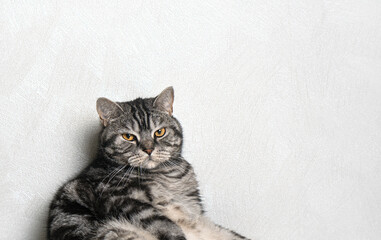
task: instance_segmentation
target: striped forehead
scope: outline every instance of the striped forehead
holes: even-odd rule
[[[152,117],[151,113],[150,108],[147,107],[145,102],[141,99],[136,99],[136,100],[128,104],[130,105],[130,110],[128,114],[130,117],[132,125],[131,127],[136,131],[149,130],[153,127]]]

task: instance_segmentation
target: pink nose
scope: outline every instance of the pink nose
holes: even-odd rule
[[[151,154],[153,150],[154,149],[143,149],[144,153],[145,151],[148,155],[152,155]]]

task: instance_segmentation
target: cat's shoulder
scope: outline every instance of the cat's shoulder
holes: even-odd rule
[[[55,198],[56,202],[58,200],[76,200],[91,201],[92,196],[94,195],[93,186],[93,185],[91,181],[84,171],[81,174],[74,178],[69,180],[61,186],[55,194],[54,200]]]

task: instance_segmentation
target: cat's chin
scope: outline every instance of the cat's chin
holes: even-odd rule
[[[166,157],[152,155],[150,156],[146,155],[148,156],[140,156],[132,161],[128,161],[128,164],[133,167],[148,169],[152,169],[156,168],[162,164],[164,162],[168,160]]]
[[[153,169],[159,166],[161,162],[153,160],[151,157],[148,157],[141,162],[136,165],[132,163],[130,163],[131,166],[140,168],[149,169]]]
[[[146,160],[142,167],[147,169],[151,169],[155,168],[160,164],[156,162],[151,159],[147,159],[149,160]]]

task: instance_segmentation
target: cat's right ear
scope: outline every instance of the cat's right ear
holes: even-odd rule
[[[105,127],[109,124],[110,120],[118,116],[123,112],[124,112],[122,108],[116,103],[106,98],[102,98],[104,97],[100,98],[99,98],[96,103],[96,108],[102,123]]]

